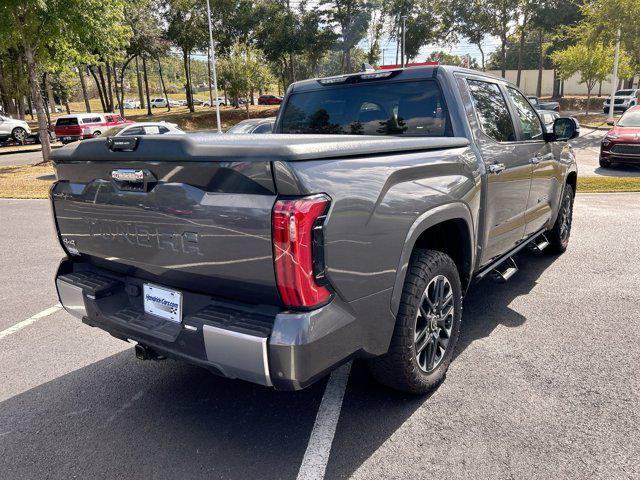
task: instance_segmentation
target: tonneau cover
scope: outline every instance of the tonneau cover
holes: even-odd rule
[[[110,151],[104,137],[75,143],[53,151],[52,160],[57,163],[95,161],[149,161],[174,162],[239,161],[296,161],[421,151],[446,148],[464,147],[469,144],[468,139],[460,137],[413,137],[407,138],[372,136],[330,135],[288,135],[280,134],[246,135],[192,134],[179,136],[165,135],[141,136],[136,151]]]

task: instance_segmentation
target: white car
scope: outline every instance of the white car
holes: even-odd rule
[[[217,101],[218,106],[225,106],[226,104],[224,98],[221,98],[217,97],[219,98],[213,100],[213,102],[212,104],[210,100],[206,100],[203,104],[204,108],[205,107],[215,106]]]
[[[152,98],[150,102],[151,107],[154,108],[165,108],[167,107],[167,103],[166,99],[162,98]]]
[[[123,102],[123,108],[126,109],[136,109],[140,108],[140,102],[135,100],[126,100],[126,98]],[[117,105],[116,109],[120,108]]]
[[[134,123],[112,127],[103,134],[105,136],[117,137],[128,136],[161,135],[165,134],[172,135],[185,135],[185,132],[179,128],[176,123],[162,122],[141,122],[137,123]]]
[[[638,99],[640,96],[640,89],[627,89],[616,91],[614,98],[614,110],[620,110],[625,111],[630,108],[638,104]],[[608,114],[610,106],[611,97],[605,99],[603,106],[603,113]]]
[[[17,142],[23,143],[31,133],[30,128],[26,121],[21,120],[17,120],[5,115],[0,115],[0,141],[5,141],[11,138]]]

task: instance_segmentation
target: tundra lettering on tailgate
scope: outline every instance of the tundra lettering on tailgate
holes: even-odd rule
[[[89,225],[89,236],[93,238],[100,238],[113,241],[122,242],[142,247],[173,251],[178,253],[202,255],[198,243],[198,236],[197,232],[186,231],[181,233],[163,230],[157,227],[120,221],[88,218],[83,219]]]

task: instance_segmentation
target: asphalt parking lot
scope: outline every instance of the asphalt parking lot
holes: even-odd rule
[[[640,253],[636,245],[640,235],[640,194],[578,195],[570,247],[566,255],[555,257],[525,253],[517,257],[521,270],[508,284],[478,283],[466,299],[461,341],[446,381],[430,397],[410,397],[374,385],[360,363],[354,364],[339,404],[336,433],[321,439],[330,449],[324,478],[590,478],[617,479],[640,478]],[[300,393],[281,392],[213,376],[206,371],[170,360],[156,363],[135,360],[132,346],[84,325],[57,308],[52,279],[61,251],[55,242],[47,201],[1,200],[0,213],[5,232],[0,238],[0,268],[2,272],[0,349],[0,479],[131,478],[296,479],[317,426],[326,380]],[[14,332],[15,326],[44,310],[51,312]],[[309,469],[306,478],[323,478],[320,472]]]

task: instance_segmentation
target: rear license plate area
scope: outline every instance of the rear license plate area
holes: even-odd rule
[[[182,323],[182,305],[183,297],[181,292],[152,284],[145,283],[143,286],[144,300],[144,311],[149,314],[159,317],[172,322],[178,323]]]

